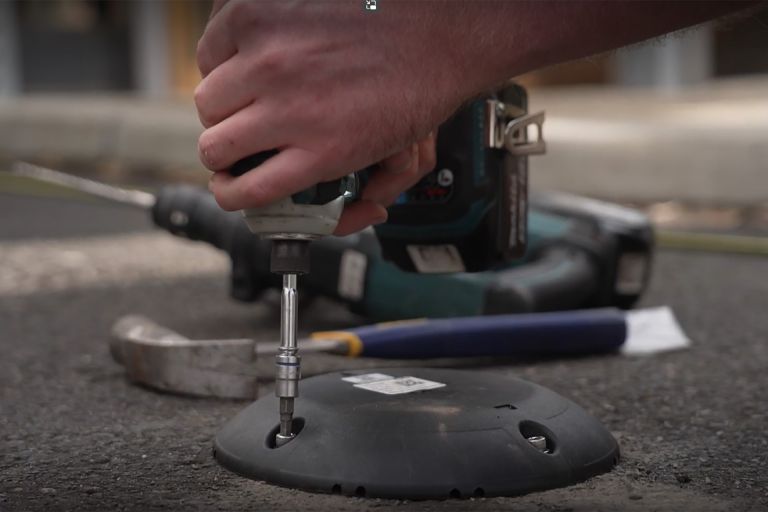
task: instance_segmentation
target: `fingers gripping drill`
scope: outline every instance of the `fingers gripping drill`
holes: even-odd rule
[[[297,345],[297,276],[309,272],[309,241],[332,234],[342,213],[345,203],[355,197],[357,188],[357,176],[353,174],[343,178],[322,183],[273,204],[243,211],[246,222],[253,233],[271,240],[270,271],[282,275],[280,343],[276,359],[276,395],[279,399],[280,426],[275,441],[279,447],[292,440],[295,435],[292,428],[295,399],[299,396],[300,364]],[[249,171],[275,155],[277,151],[269,151],[253,155],[238,162],[229,170],[232,175],[239,176]]]

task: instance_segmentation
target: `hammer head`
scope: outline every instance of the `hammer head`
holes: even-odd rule
[[[127,376],[132,381],[161,391],[191,396],[242,399],[255,399],[258,393],[255,341],[248,339],[210,340],[190,340],[141,316],[131,315],[119,319],[113,326],[110,347],[113,358],[125,367]]]

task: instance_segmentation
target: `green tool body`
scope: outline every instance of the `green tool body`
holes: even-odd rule
[[[421,274],[403,271],[383,258],[376,236],[371,231],[343,238],[325,237],[310,246],[311,272],[303,277],[303,289],[308,293],[335,298],[349,305],[350,309],[372,320],[387,320],[420,317],[440,318],[444,317],[562,310],[592,307],[631,307],[644,292],[649,278],[654,244],[652,227],[648,219],[635,211],[612,204],[559,193],[539,193],[531,196],[528,223],[528,245],[522,260],[483,272],[447,274]],[[258,300],[266,290],[280,288],[280,278],[270,273],[270,249],[268,243],[251,234],[239,214],[222,211],[207,192],[196,187],[173,185],[160,190],[152,213],[155,224],[178,236],[210,243],[229,254],[232,264],[230,292],[233,298],[246,302]],[[187,212],[184,223],[174,222],[182,216],[173,212]]]

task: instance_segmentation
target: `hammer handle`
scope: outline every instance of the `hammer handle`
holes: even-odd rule
[[[444,357],[569,355],[601,353],[615,351],[624,343],[627,331],[624,312],[613,308],[545,313],[505,315],[397,322],[378,324],[335,333],[314,333],[313,338],[326,339],[335,337],[347,341],[350,349],[349,355],[396,359],[422,359]]]

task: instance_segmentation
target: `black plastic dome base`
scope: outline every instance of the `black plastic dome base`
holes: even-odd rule
[[[399,499],[440,499],[452,497],[507,496],[569,485],[610,470],[619,460],[619,447],[609,432],[593,417],[571,401],[543,387],[509,376],[482,371],[400,368],[330,373],[301,381],[301,397],[296,401],[297,437],[280,448],[273,447],[278,419],[278,403],[275,397],[262,397],[240,413],[219,432],[214,441],[214,456],[225,467],[244,476],[274,484],[317,492]],[[403,394],[387,394],[358,387],[344,378],[377,373],[397,378],[413,377],[445,385]],[[376,383],[381,391],[404,391],[419,386],[418,380]],[[543,436],[545,440],[537,439],[538,448],[528,438]]]

